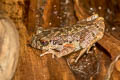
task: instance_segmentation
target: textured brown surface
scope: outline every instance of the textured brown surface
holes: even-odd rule
[[[105,33],[104,37],[102,37],[104,38],[97,42],[101,45],[101,46],[105,48],[110,54],[113,60],[116,56],[120,55],[119,51],[120,53],[120,41],[115,38],[109,34],[107,33]],[[106,45],[107,44],[109,45]]]
[[[119,24],[119,14],[120,4],[119,0],[110,0],[112,1],[106,0],[73,0],[75,1],[70,0],[71,2],[69,6],[66,12],[68,12],[72,13],[69,15],[71,16],[63,15],[66,14],[61,11],[64,11],[64,7],[63,5],[61,6],[59,2],[65,2],[65,0],[5,0],[1,0],[0,5],[1,3],[1,7],[6,13],[7,11],[6,15],[8,15],[16,24],[17,30],[19,31],[20,41],[20,55],[19,62],[16,73],[13,79],[14,80],[75,80],[75,76],[70,70],[64,59],[65,58],[57,59],[52,59],[50,54],[42,57],[39,57],[39,53],[41,52],[32,48],[27,45],[30,39],[31,34],[32,35],[36,28],[35,26],[36,24],[36,10],[42,6],[44,9],[43,14],[39,17],[40,23],[36,25],[43,26],[44,28],[64,26],[67,24],[73,24],[78,20],[92,14],[92,12],[94,12],[100,14],[100,16],[103,16],[107,22],[111,23],[108,29],[109,29],[111,34],[114,35],[118,40],[119,38],[119,29],[120,31]],[[105,50],[101,49],[97,52],[102,55],[102,58],[100,59],[101,63],[101,70],[99,74],[97,75],[95,79],[93,78],[90,79],[93,80],[91,79],[97,80],[103,80],[110,62],[110,56],[109,58],[107,54],[106,56],[105,53],[100,51],[103,50],[103,51]],[[114,71],[112,78],[114,80],[119,80],[119,75],[120,73],[116,71]],[[116,23],[118,25],[117,26],[115,31],[112,31],[112,27],[117,25],[112,25],[112,23]],[[52,13],[57,10],[59,12],[61,13],[56,15]],[[54,7],[55,4],[57,6],[56,10],[52,8]],[[62,17],[62,19],[57,19],[57,16]],[[93,11],[90,10],[90,8],[93,8]],[[68,22],[66,22],[67,20],[68,18]],[[72,8],[69,9],[69,7],[70,7]],[[109,8],[110,10],[110,11],[108,10]],[[109,5],[108,3],[109,1]],[[112,15],[111,13],[112,11]],[[52,26],[51,24],[52,22]]]
[[[5,3],[2,8],[3,9],[8,13],[6,15],[10,16],[15,22],[17,26],[18,32],[19,30],[20,42],[20,56],[16,73],[13,79],[14,80],[75,80],[75,79],[72,72],[70,71],[68,66],[67,65],[64,59],[63,58],[55,60],[56,59],[52,59],[50,55],[49,56],[41,57],[41,58],[37,55],[35,54],[39,54],[39,51],[34,50],[34,49],[29,47],[28,45],[27,47],[28,42],[26,41],[29,41],[29,36],[27,35],[29,35],[27,31],[27,29],[23,23],[22,24],[23,17],[27,16],[25,15],[23,15],[24,8],[22,9],[21,10],[21,5],[17,5],[18,4],[18,1],[14,0],[10,1],[4,0],[1,2]],[[18,11],[21,11],[21,15],[18,15],[17,12],[14,13],[14,12],[11,14],[11,10],[9,10],[9,8],[13,8],[13,12],[17,10],[12,7],[16,7],[14,6],[19,6],[16,8],[20,10]],[[24,1],[20,0],[22,1],[19,1],[19,3],[23,4],[24,6]],[[13,16],[12,14],[16,14],[17,14],[17,16]],[[13,3],[14,2],[15,5],[12,5]],[[8,5],[11,4],[11,6]],[[17,18],[20,17],[19,19]],[[29,21],[32,19],[28,20]],[[14,17],[16,18],[13,18]]]

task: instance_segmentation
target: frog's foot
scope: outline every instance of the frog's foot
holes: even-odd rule
[[[55,53],[57,53],[53,50],[47,50],[49,51],[42,53],[44,54],[40,54],[40,57],[44,56],[44,55],[52,53],[50,54],[52,54],[52,58],[55,58]]]
[[[89,52],[92,46],[93,48],[95,46],[95,44],[92,45],[91,43],[87,49],[86,53],[90,53]]]

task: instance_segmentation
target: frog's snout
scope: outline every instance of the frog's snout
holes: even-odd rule
[[[96,22],[97,23],[97,27],[100,31],[104,32],[105,28],[104,19],[103,17],[99,17]]]

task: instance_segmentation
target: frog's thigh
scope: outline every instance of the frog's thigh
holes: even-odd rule
[[[64,44],[64,48],[59,52],[60,53],[54,54],[59,58],[63,56],[67,55],[71,53],[75,50],[75,47],[71,44],[66,44],[65,46]]]

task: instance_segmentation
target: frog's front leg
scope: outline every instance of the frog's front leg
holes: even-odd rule
[[[73,44],[65,44],[63,48],[60,52],[54,54],[59,58],[63,56],[65,56],[75,51],[75,46],[74,48]]]
[[[50,49],[42,54],[40,54],[40,57],[44,56],[44,55],[52,53],[50,54],[52,54],[52,58],[54,58],[56,53],[58,52],[53,51],[55,50]]]
[[[52,54],[52,58],[54,58],[55,55],[58,59],[59,58],[63,56],[67,55],[73,52],[74,52],[75,48],[72,44],[66,44],[62,47],[64,48],[60,51],[56,51],[55,49],[50,49],[46,52],[40,55],[41,56],[43,56],[50,53]]]

